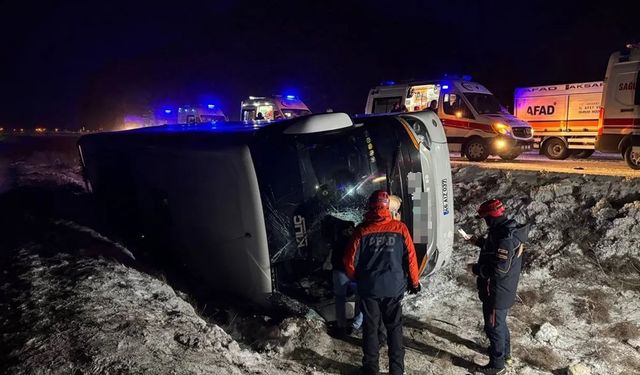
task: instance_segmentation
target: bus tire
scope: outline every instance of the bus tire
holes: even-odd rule
[[[572,155],[574,158],[579,159],[586,159],[590,157],[594,152],[594,150],[576,150]]]
[[[542,151],[545,156],[550,159],[555,160],[563,160],[569,157],[570,153],[568,148],[564,141],[558,138],[551,138],[542,143]]]
[[[628,166],[633,169],[636,170],[640,170],[640,153],[636,152],[633,152],[632,147],[631,145],[628,145],[625,150],[624,155],[624,159]]]
[[[519,148],[515,148],[510,151],[510,152],[502,154],[499,154],[499,157],[504,160],[506,161],[510,161],[514,160],[519,156],[520,156],[522,152]]]
[[[464,145],[464,153],[467,159],[471,161],[485,161],[489,157],[490,153],[488,145],[483,138],[479,137],[473,137],[467,141]]]

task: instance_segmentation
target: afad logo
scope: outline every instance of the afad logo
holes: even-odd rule
[[[541,106],[528,106],[526,111],[528,115],[532,116],[543,115],[551,115],[555,113],[555,107],[556,103],[554,101],[553,105]]]

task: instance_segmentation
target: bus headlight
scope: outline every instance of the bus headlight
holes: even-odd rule
[[[496,149],[501,150],[506,148],[507,144],[507,143],[504,139],[500,138],[499,138],[495,140],[494,145]]]
[[[492,126],[493,129],[498,133],[504,135],[508,134],[510,131],[510,126],[500,123],[494,123]]]

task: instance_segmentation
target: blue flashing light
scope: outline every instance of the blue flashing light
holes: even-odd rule
[[[384,80],[383,85],[395,85],[396,83],[395,81],[391,80],[386,80],[388,81],[385,81]]]
[[[171,109],[166,109],[163,111],[167,114],[170,114],[172,112]]]
[[[296,96],[294,95],[286,95],[286,97],[288,100],[292,100],[296,99]]]
[[[449,89],[449,86],[448,85],[444,85],[443,84],[442,89],[445,90]]]
[[[465,81],[471,81],[472,77],[469,75],[463,75],[462,78]]]
[[[206,106],[210,109],[216,108],[215,107],[215,105],[213,104],[209,104]]]

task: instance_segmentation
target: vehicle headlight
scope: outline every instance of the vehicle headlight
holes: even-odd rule
[[[495,131],[500,134],[505,135],[509,133],[510,131],[510,126],[506,125],[502,123],[494,123],[492,126]]]

